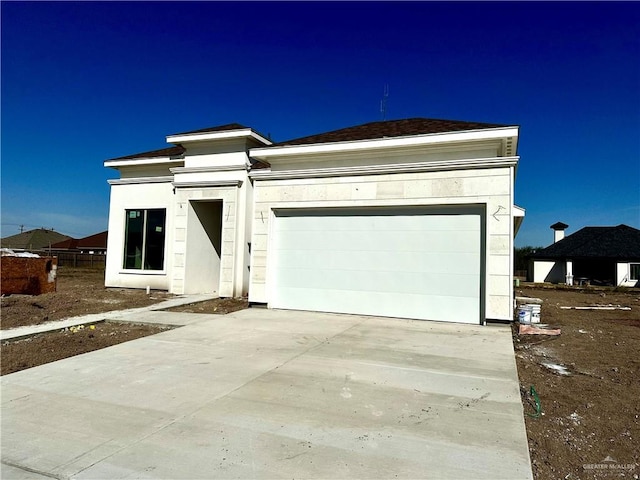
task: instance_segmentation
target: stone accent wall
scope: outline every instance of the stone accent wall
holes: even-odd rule
[[[270,223],[273,217],[273,210],[280,208],[305,208],[399,206],[484,205],[486,209],[486,289],[486,318],[511,320],[512,316],[511,253],[513,242],[512,223],[511,219],[513,202],[511,180],[512,176],[511,167],[496,167],[477,169],[337,177],[276,180],[270,179],[256,179],[254,186],[255,207],[253,214],[252,259],[250,278],[250,301],[268,303],[269,299],[267,279]]]
[[[222,243],[221,266],[219,290],[219,295],[223,297],[234,297],[234,283],[235,243],[237,223],[236,215],[238,191],[238,186],[223,187],[176,188],[176,200],[174,222],[173,266],[171,280],[171,293],[184,294],[185,266],[185,255],[187,247],[187,228],[188,202],[194,200],[223,200],[222,221]]]

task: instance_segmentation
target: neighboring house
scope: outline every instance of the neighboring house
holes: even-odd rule
[[[80,250],[80,253],[96,254],[100,254],[102,255],[106,254],[107,248],[107,241],[108,231],[102,232],[85,237],[78,240],[76,248]]]
[[[52,250],[92,254],[99,254],[103,255],[106,254],[107,246],[107,231],[105,231],[79,239],[70,238],[61,242],[51,245]]]
[[[51,229],[38,228],[0,239],[1,248],[8,248],[14,250],[39,250],[48,249],[54,244],[63,241],[71,239],[69,236],[62,234]]]
[[[533,269],[533,282],[565,283],[569,285],[589,283],[620,286],[640,286],[640,230],[622,224],[614,227],[585,227],[574,233],[565,237],[564,230],[569,226],[560,222],[551,226],[554,231],[554,243],[548,247],[538,251],[532,255]]]
[[[248,295],[249,301],[277,308],[374,315],[483,324],[486,319],[512,320],[513,314],[513,240],[525,213],[513,203],[519,127],[514,126],[418,118],[370,123],[275,144],[252,128],[232,124],[167,136],[173,147],[109,160],[104,165],[118,170],[121,178],[110,180],[111,190],[106,286],[165,289],[177,294],[216,293],[223,297]]]
[[[51,249],[57,252],[77,252],[77,248],[76,250],[78,240],[74,238],[69,238],[51,245]]]

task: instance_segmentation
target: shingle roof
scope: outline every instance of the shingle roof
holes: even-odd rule
[[[388,137],[399,137],[403,136],[461,131],[486,129],[508,126],[503,124],[499,124],[420,118],[412,118],[410,119],[394,120],[373,122],[323,133],[276,143],[273,146],[310,144],[374,139]]]
[[[504,127],[509,125],[487,123],[421,118],[405,119],[373,122],[276,143],[272,146],[299,145],[364,140],[392,137],[474,130]],[[171,147],[108,159],[108,161],[136,159],[143,158],[155,158],[180,156],[185,152],[185,148],[180,145]],[[248,129],[261,136],[268,138],[251,128],[238,123],[227,124],[173,134],[168,136],[188,135],[193,134]]]
[[[109,161],[124,160],[144,158],[156,158],[181,156],[186,150],[182,145],[176,145],[171,147],[123,156],[106,160]],[[255,130],[238,123],[230,123],[228,124],[184,132],[172,134],[168,136],[188,135],[191,134],[203,133],[249,129],[261,136],[266,137]]]
[[[64,249],[65,250],[69,250],[76,249],[78,241],[79,240],[72,238],[50,245],[52,249],[60,250]]]
[[[179,145],[171,147],[129,155],[110,159],[109,161],[122,160],[142,158],[152,158],[171,157],[183,155],[185,148]]]
[[[88,236],[78,240],[77,244],[77,248],[82,248],[89,249],[93,248],[100,249],[106,249],[107,245],[107,239],[108,231],[104,231],[93,235]]]
[[[15,235],[3,238],[0,241],[3,248],[20,249],[39,249],[48,248],[49,246],[67,239],[71,239],[71,237],[52,230],[40,228],[20,233]]]
[[[614,227],[585,227],[544,249],[538,251],[531,257],[539,259],[582,258],[593,257],[631,260],[640,259],[640,230],[622,224]]]
[[[108,231],[98,233],[79,239],[69,238],[63,241],[50,245],[54,249],[106,249],[107,243],[107,237]]]

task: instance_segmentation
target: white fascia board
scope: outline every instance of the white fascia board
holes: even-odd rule
[[[104,167],[116,168],[134,166],[145,166],[157,164],[159,165],[168,164],[175,164],[177,165],[182,163],[185,161],[183,159],[179,159],[168,157],[156,157],[154,158],[142,158],[119,160],[108,160],[104,162]]]
[[[218,180],[214,181],[206,180],[201,181],[174,181],[173,186],[177,188],[194,188],[217,187],[240,187],[244,181],[240,180]]]
[[[418,172],[429,171],[456,170],[464,169],[481,168],[509,167],[517,164],[519,157],[495,157],[493,158],[458,160],[436,161],[398,164],[319,168],[298,170],[283,170],[261,169],[248,172],[251,179],[274,179],[307,178],[363,175]]]
[[[525,209],[521,208],[513,204],[512,213],[514,224],[513,226],[514,230],[514,239],[517,234],[524,220],[525,214]]]
[[[244,138],[252,138],[265,145],[270,145],[273,143],[250,129],[246,129],[232,130],[228,131],[193,133],[189,134],[173,135],[167,136],[166,139],[168,143],[179,144],[211,140],[218,140]]]
[[[524,217],[526,213],[526,210],[516,205],[513,205],[513,216],[516,217]]]
[[[109,185],[125,185],[138,184],[161,183],[169,183],[173,181],[174,177],[172,176],[158,176],[156,177],[137,177],[118,179],[111,179],[107,180]]]
[[[451,132],[367,140],[362,140],[346,142],[322,143],[318,144],[281,146],[250,149],[250,156],[259,159],[267,159],[277,157],[286,157],[300,155],[338,153],[344,153],[365,150],[402,148],[407,147],[416,147],[433,144],[498,139],[518,136],[518,127],[502,127],[489,129],[455,132]]]
[[[235,165],[217,166],[195,167],[179,167],[169,168],[170,172],[175,174],[190,173],[211,173],[215,172],[238,171],[244,171],[248,170],[249,165],[245,164],[243,165]]]

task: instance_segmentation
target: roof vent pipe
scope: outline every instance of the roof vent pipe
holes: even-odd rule
[[[556,243],[561,240],[565,237],[565,229],[568,228],[568,225],[561,222],[558,222],[554,224],[549,227],[554,230],[554,243]]]

